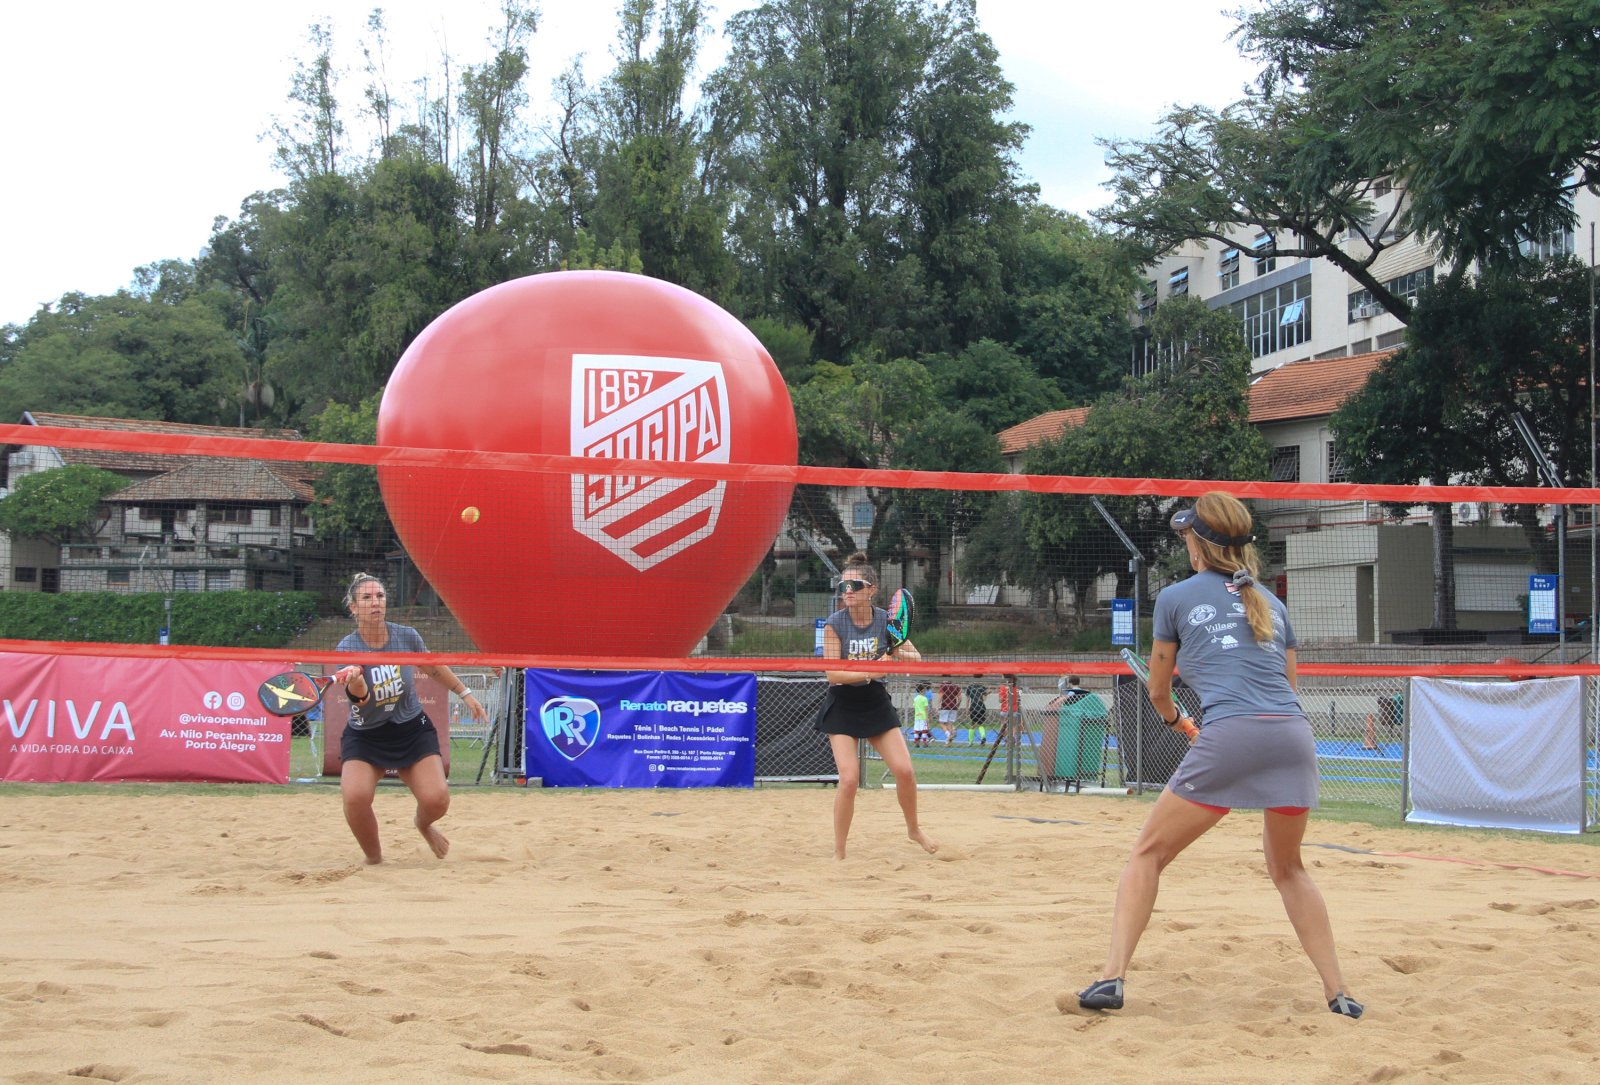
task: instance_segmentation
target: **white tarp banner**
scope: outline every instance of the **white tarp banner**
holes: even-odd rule
[[[1413,822],[1580,833],[1584,799],[1584,743],[1581,677],[1565,677],[1514,682],[1467,681],[1417,678],[1411,681],[1410,742],[1407,770],[1410,806],[1406,819]]]

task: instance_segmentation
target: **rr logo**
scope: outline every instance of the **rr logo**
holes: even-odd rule
[[[574,355],[571,392],[571,455],[578,456],[712,463],[729,463],[728,396],[721,364],[709,361],[613,355]],[[573,476],[572,509],[575,529],[642,572],[709,537],[715,530],[726,488],[725,482],[630,475]]]
[[[598,705],[586,698],[559,696],[546,701],[540,708],[539,716],[545,736],[555,750],[570,761],[574,761],[593,746],[599,735],[601,717]]]

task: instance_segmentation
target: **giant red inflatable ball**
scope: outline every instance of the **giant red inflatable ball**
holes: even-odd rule
[[[726,311],[688,290],[648,277],[601,270],[532,275],[487,289],[454,306],[432,322],[401,357],[382,398],[377,433],[379,445],[710,463],[794,464],[798,445],[792,406],[780,373],[754,335]],[[409,556],[483,651],[571,655],[686,656],[754,571],[781,527],[793,486],[789,484],[440,467],[382,466],[378,471],[385,504]]]

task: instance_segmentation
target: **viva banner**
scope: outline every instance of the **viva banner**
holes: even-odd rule
[[[753,675],[689,674],[653,672],[585,672],[530,670],[526,672],[525,721],[525,772],[548,786],[671,787],[753,787],[756,683]]]
[[[207,781],[287,783],[289,767],[289,720],[266,715],[255,696],[261,682],[283,668],[276,664],[7,654],[0,665],[0,779],[11,781]]]

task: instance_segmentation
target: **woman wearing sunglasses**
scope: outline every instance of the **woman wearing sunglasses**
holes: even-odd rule
[[[932,854],[939,845],[918,827],[917,788],[911,757],[900,727],[899,715],[883,680],[886,673],[870,667],[825,672],[829,686],[818,715],[815,729],[828,735],[838,775],[833,811],[835,858],[844,859],[860,778],[857,740],[866,739],[876,750],[895,779],[897,799],[905,819],[908,837]],[[826,620],[823,634],[824,658],[867,662],[883,658],[888,614],[874,604],[878,579],[865,554],[856,552],[847,561],[837,585],[844,605]],[[887,654],[892,658],[916,661],[921,656],[908,640]]]
[[[1123,1008],[1125,972],[1154,907],[1162,869],[1235,807],[1263,810],[1266,866],[1301,945],[1320,976],[1324,998],[1333,1013],[1358,1019],[1364,1007],[1346,994],[1325,901],[1301,861],[1301,844],[1310,810],[1319,801],[1314,739],[1296,691],[1296,640],[1283,603],[1258,585],[1259,567],[1249,510],[1230,494],[1212,491],[1172,517],[1171,526],[1183,538],[1195,576],[1163,589],[1155,603],[1148,694],[1156,711],[1168,725],[1189,735],[1192,744],[1142,827],[1117,889],[1109,953],[1099,979],[1077,995],[1082,1008],[1107,1010]],[[1204,728],[1195,733],[1171,697],[1174,668],[1200,696]]]

